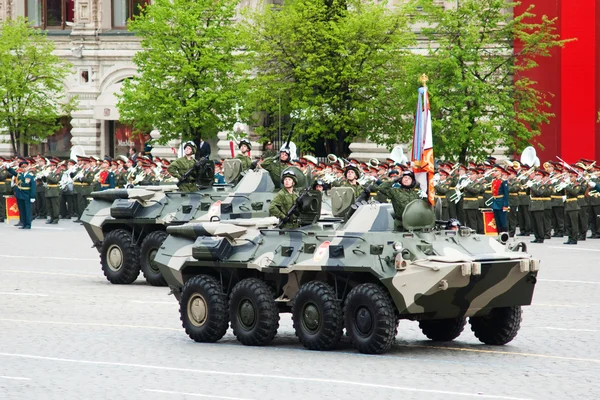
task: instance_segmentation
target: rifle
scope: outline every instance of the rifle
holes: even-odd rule
[[[291,141],[292,135],[296,124],[295,121],[292,125],[291,129],[288,135],[286,143],[284,147],[285,148],[289,149],[289,145]]]
[[[281,229],[283,225],[284,225],[290,221],[290,220],[296,212],[302,203],[303,198],[307,195],[310,189],[306,187],[299,195],[295,202],[292,206],[288,211],[285,217],[281,220],[279,225],[277,227]]]
[[[187,171],[182,176],[177,184],[177,186],[179,186],[185,183],[194,172],[199,168],[206,163],[206,159],[202,158],[204,159],[197,160],[193,166]]]

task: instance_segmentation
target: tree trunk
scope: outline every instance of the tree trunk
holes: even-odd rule
[[[15,137],[16,133],[15,133],[11,131],[10,134],[11,143],[13,150],[14,155],[18,155],[17,148],[16,138]]]

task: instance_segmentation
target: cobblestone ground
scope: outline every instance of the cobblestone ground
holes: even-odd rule
[[[238,343],[230,332],[217,344],[198,344],[189,339],[181,328],[177,304],[166,288],[151,287],[141,279],[129,286],[112,285],[105,280],[100,269],[98,256],[82,226],[65,220],[50,228],[36,220],[32,231],[19,230],[9,225],[0,225],[0,394],[0,399],[262,399],[452,399],[475,398],[510,399],[600,399],[600,240],[588,240],[574,247],[563,246],[561,239],[552,239],[541,245],[531,244],[529,250],[543,261],[532,307],[524,307],[523,326],[516,339],[507,346],[495,347],[479,344],[467,327],[457,340],[449,344],[427,341],[414,322],[401,322],[396,342],[391,351],[381,356],[359,355],[345,340],[332,352],[305,351],[295,338],[289,314],[282,314],[280,332],[271,346],[260,348],[246,347]]]

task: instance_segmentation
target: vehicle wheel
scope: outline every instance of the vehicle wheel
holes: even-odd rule
[[[123,229],[117,229],[108,233],[105,237],[102,246],[100,254],[102,270],[107,280],[114,284],[131,284],[136,280],[140,272],[139,257],[139,248],[131,241],[131,233]]]
[[[354,347],[361,353],[374,354],[382,353],[390,348],[395,337],[396,320],[394,303],[384,289],[375,284],[365,283],[357,286],[350,291],[346,300],[344,310],[344,318],[346,331]]]
[[[419,321],[419,326],[424,335],[430,339],[436,341],[451,341],[457,338],[463,330],[466,324],[466,318],[453,318],[449,319],[429,320]]]
[[[154,260],[154,258],[167,236],[167,233],[162,231],[154,231],[147,235],[143,241],[140,248],[140,264],[142,272],[147,282],[153,286],[166,286],[167,284]]]
[[[294,299],[292,310],[293,325],[296,335],[300,341],[307,349],[314,350],[329,350],[335,346],[339,341],[342,335],[343,329],[343,324],[342,311],[334,290],[328,284],[318,281],[312,281],[303,285],[297,293]]]
[[[503,345],[508,343],[515,338],[520,328],[520,324],[522,320],[522,311],[520,306],[512,306],[514,307],[495,308],[491,310],[490,314],[480,317],[473,317],[469,318],[469,322],[474,335],[483,343],[491,345]]]
[[[228,328],[229,317],[226,296],[222,289],[221,284],[213,277],[206,275],[199,275],[192,278],[186,282],[183,288],[180,303],[180,318],[185,331],[191,339],[197,342],[204,342],[213,343],[221,339],[225,334]]]
[[[229,306],[231,318],[231,325],[234,335],[243,345],[260,346],[266,345],[272,341],[276,334],[279,326],[279,314],[277,306],[274,300],[272,290],[262,281],[255,278],[247,278],[237,283],[233,288],[230,295]]]

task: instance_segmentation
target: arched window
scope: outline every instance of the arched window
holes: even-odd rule
[[[151,0],[112,0],[112,24],[113,28],[126,28],[128,20],[140,15],[140,10],[148,4]]]
[[[70,29],[66,22],[73,22],[74,12],[74,0],[26,0],[26,14],[29,21],[33,26],[43,29]]]

